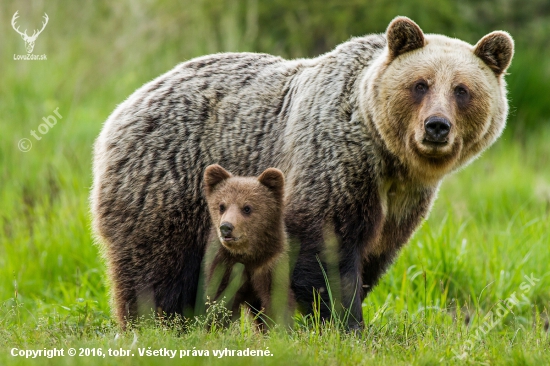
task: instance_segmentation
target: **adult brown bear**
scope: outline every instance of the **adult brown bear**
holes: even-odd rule
[[[286,204],[285,221],[288,234],[301,244],[291,286],[301,307],[311,311],[313,291],[326,285],[316,256],[323,251],[323,228],[332,227],[338,243],[342,303],[350,310],[350,327],[362,325],[361,302],[428,212],[443,177],[472,160],[497,139],[505,125],[508,109],[504,76],[513,54],[513,41],[507,33],[498,31],[486,35],[474,46],[446,36],[426,34],[409,18],[399,17],[392,21],[385,34],[354,38],[330,52],[313,59],[288,60],[265,54],[243,53],[215,54],[187,61],[139,89],[110,115],[95,145],[93,189],[91,199],[95,230],[102,244],[109,267],[116,312],[120,323],[151,307],[170,313],[193,314],[201,264],[211,224],[201,187],[203,172],[208,165],[217,163],[239,176],[256,176],[269,167],[278,167],[286,176]],[[329,308],[322,307],[322,316],[329,317]]]

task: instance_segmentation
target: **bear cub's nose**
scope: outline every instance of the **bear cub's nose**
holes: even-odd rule
[[[223,222],[220,227],[220,231],[222,235],[222,236],[226,237],[230,236],[234,228],[234,227],[231,223],[225,222]]]
[[[433,142],[445,142],[451,128],[451,123],[446,118],[435,116],[431,116],[433,117],[428,117],[425,121],[425,131],[427,136],[426,140]]]

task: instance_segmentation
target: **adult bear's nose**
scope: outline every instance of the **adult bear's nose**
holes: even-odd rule
[[[425,131],[427,136],[426,140],[432,142],[445,142],[451,128],[451,124],[449,120],[443,117],[435,116],[430,116],[425,121]]]
[[[222,236],[226,237],[230,236],[234,228],[234,227],[231,223],[225,222],[223,222],[220,227],[220,231],[222,235]]]

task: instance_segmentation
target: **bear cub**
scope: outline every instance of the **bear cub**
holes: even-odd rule
[[[268,168],[258,177],[242,177],[234,176],[219,165],[215,164],[207,167],[204,174],[204,190],[212,224],[211,233],[207,244],[206,267],[206,294],[213,300],[225,298],[234,318],[238,318],[240,306],[246,304],[255,316],[257,324],[264,330],[266,325],[275,323],[289,325],[294,307],[294,296],[290,287],[290,274],[288,252],[284,222],[284,175],[279,169]]]

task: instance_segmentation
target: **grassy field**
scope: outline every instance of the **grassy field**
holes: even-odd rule
[[[201,7],[190,4],[184,10],[172,4],[165,9],[132,7],[126,3],[93,6],[88,2],[73,2],[36,8],[7,2],[0,5],[1,20],[7,20],[19,9],[22,29],[39,24],[45,8],[51,21],[37,40],[34,54],[47,54],[47,61],[15,61],[12,54],[26,54],[23,42],[7,21],[0,22],[0,253],[0,364],[181,364],[180,349],[186,364],[290,364],[294,365],[377,364],[511,364],[534,365],[550,364],[550,342],[548,328],[550,297],[550,118],[544,118],[544,99],[529,110],[519,107],[522,98],[536,95],[532,88],[548,83],[549,68],[543,76],[529,72],[528,65],[539,56],[536,52],[518,53],[511,69],[512,109],[507,133],[487,152],[468,167],[446,179],[431,214],[363,305],[367,326],[363,334],[348,334],[338,330],[334,324],[321,324],[314,318],[298,317],[294,331],[274,331],[265,336],[254,331],[247,317],[226,330],[204,331],[204,319],[198,319],[184,335],[162,324],[146,324],[132,332],[120,333],[111,319],[105,269],[90,231],[88,196],[91,183],[91,147],[105,119],[119,103],[140,85],[184,60],[206,53],[228,50],[249,51],[256,33],[253,15],[244,31],[235,30],[235,19],[225,12],[219,30],[207,22],[199,22]],[[28,359],[11,355],[13,347],[22,350],[64,349],[64,357]],[[269,350],[269,356],[214,356],[214,350]],[[178,350],[175,358],[138,355],[148,348]],[[108,350],[127,350],[135,356],[109,356]],[[209,356],[193,356],[193,350],[209,350]],[[52,127],[38,129],[48,116]],[[70,347],[77,350],[77,356],[67,356]],[[175,25],[171,13],[182,14]]]

